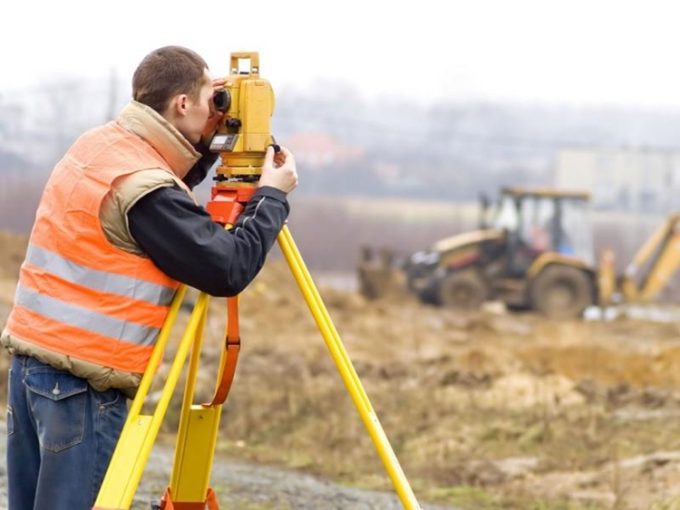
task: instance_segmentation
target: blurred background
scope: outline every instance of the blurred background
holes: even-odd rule
[[[558,2],[485,0],[476,2],[362,2],[354,0],[331,4],[299,1],[225,4],[211,1],[193,5],[172,0],[167,2],[118,2],[114,7],[88,2],[8,3],[0,39],[3,70],[0,80],[0,208],[0,229],[28,232],[41,188],[55,162],[82,131],[114,118],[129,99],[132,71],[147,52],[166,43],[189,46],[207,59],[213,76],[226,76],[230,51],[259,50],[263,76],[270,80],[277,96],[273,134],[298,155],[301,185],[293,196],[292,227],[310,267],[331,271],[352,271],[359,243],[368,242],[408,253],[440,237],[469,228],[476,221],[475,202],[480,192],[493,196],[501,185],[552,186],[590,190],[595,211],[608,211],[606,234],[596,235],[596,243],[615,244],[622,264],[656,223],[676,208],[680,181],[680,69],[675,61],[680,40],[670,2]],[[616,233],[619,221],[626,225],[625,232]],[[210,183],[200,188],[206,200]]]

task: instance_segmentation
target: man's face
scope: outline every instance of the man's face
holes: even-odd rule
[[[199,142],[203,131],[209,118],[213,112],[213,87],[211,78],[206,69],[204,76],[204,82],[197,97],[193,98],[188,94],[185,105],[184,115],[177,120],[177,128],[193,145]]]

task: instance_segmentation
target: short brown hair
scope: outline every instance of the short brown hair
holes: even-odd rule
[[[167,108],[169,100],[175,95],[186,93],[193,98],[197,97],[204,82],[204,73],[208,66],[202,57],[193,51],[179,46],[167,46],[154,50],[145,57],[134,72],[132,83],[133,99],[149,106],[161,114]]]

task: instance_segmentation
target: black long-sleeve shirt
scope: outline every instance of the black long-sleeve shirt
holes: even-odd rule
[[[267,254],[284,223],[289,211],[285,193],[275,188],[265,186],[258,189],[248,203],[233,229],[228,231],[213,221],[205,209],[195,204],[185,192],[176,186],[157,189],[141,198],[128,212],[130,232],[140,247],[162,271],[172,278],[215,296],[232,296],[241,292],[257,274],[263,265]],[[201,170],[202,175],[195,180],[200,182],[206,171]]]

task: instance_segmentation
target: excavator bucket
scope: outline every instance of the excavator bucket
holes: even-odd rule
[[[379,250],[375,250],[368,246],[362,246],[361,251],[361,259],[357,267],[357,272],[360,293],[369,300],[376,300],[391,295],[404,292],[400,283],[399,272],[395,267],[394,258],[394,254],[391,250],[384,248]]]

